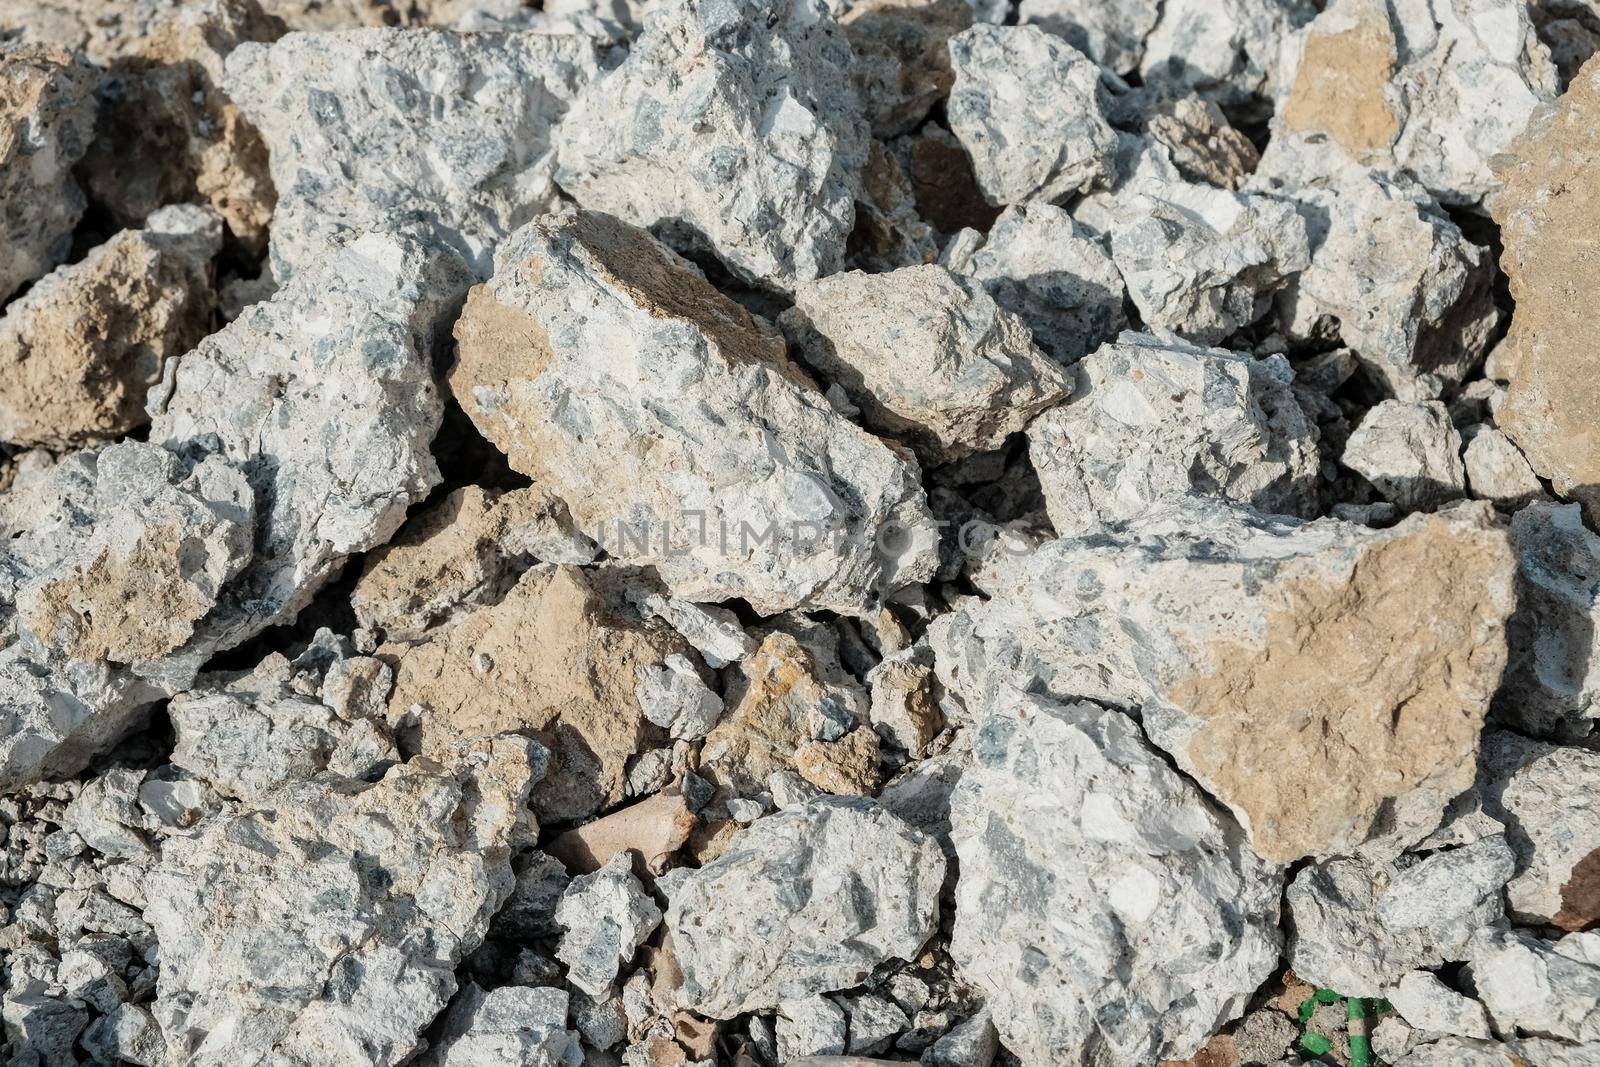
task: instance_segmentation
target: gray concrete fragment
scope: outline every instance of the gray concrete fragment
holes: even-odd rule
[[[1404,511],[1424,510],[1465,495],[1466,475],[1461,456],[1462,442],[1445,405],[1437,401],[1410,402],[1387,399],[1370,409],[1348,438],[1339,462],[1367,479],[1386,498]]]
[[[564,989],[503,986],[488,992],[470,983],[455,997],[444,1016],[438,1043],[418,1061],[420,1067],[582,1067],[585,1058],[577,1034],[567,1029],[568,995]]]
[[[1580,506],[1536,502],[1520,510],[1512,520],[1512,541],[1518,556],[1518,610],[1507,625],[1511,656],[1499,714],[1508,724],[1533,735],[1555,739],[1579,740],[1591,733],[1600,714],[1600,540],[1583,522]]]
[[[1002,445],[1008,435],[1021,430],[1034,415],[1066,397],[1069,384],[1057,366],[1034,345],[1030,330],[1017,315],[1000,307],[981,283],[935,265],[908,267],[885,274],[841,273],[799,287],[795,305],[780,320],[803,361],[824,377],[841,384],[867,426],[883,435],[908,440],[923,462],[934,466]]]
[[[510,463],[566,502],[576,522],[616,559],[655,567],[673,594],[687,600],[717,601],[741,596],[765,614],[802,606],[859,612],[896,587],[931,576],[936,556],[935,537],[915,464],[839,416],[804,372],[787,360],[782,339],[708,284],[691,265],[649,235],[609,216],[584,212],[549,216],[525,228],[502,248],[500,270],[474,292],[456,329],[460,355],[450,381],[455,394],[481,431],[509,454]]]
[[[554,201],[552,133],[580,88],[598,74],[599,58],[594,40],[579,34],[464,35],[434,30],[373,29],[288,35],[270,46],[248,42],[227,59],[226,91],[267,141],[279,199],[271,231],[272,271],[280,281],[318,263],[339,240],[375,229],[405,229],[455,250],[483,278],[490,272],[495,244],[550,207]]]
[[[830,999],[818,994],[785,1002],[779,1005],[775,1028],[779,1062],[791,1063],[804,1057],[837,1056],[846,1052],[847,1022],[845,1012]]]
[[[1035,25],[1066,40],[1070,45],[1097,63],[1119,74],[1126,74],[1135,69],[1143,55],[1145,39],[1156,26],[1162,5],[1151,0],[1093,0],[1087,3],[1076,3],[1069,0],[1021,0],[1018,17],[1022,23]]]
[[[585,207],[614,214],[639,226],[657,227],[674,245],[713,253],[746,282],[782,291],[839,269],[855,218],[855,204],[868,151],[867,129],[851,78],[852,53],[839,26],[817,0],[739,0],[734,4],[681,0],[665,6],[640,37],[625,62],[584,89],[558,133],[558,181],[565,191]]]
[[[715,726],[723,711],[723,702],[720,696],[708,688],[690,661],[682,655],[669,655],[660,666],[648,665],[638,668],[639,682],[636,692],[645,717],[655,724],[667,730],[672,737],[692,740],[702,738]]]
[[[1103,241],[1057,206],[1036,202],[1007,208],[984,236],[968,230],[953,240],[940,261],[952,270],[979,279],[1001,307],[1018,315],[1031,328],[1036,343],[1057,362],[1067,366],[1114,337],[1126,323],[1123,306],[1125,292],[1122,278]]]
[[[1389,992],[1387,998],[1403,1018],[1414,1028],[1431,1033],[1489,1040],[1491,1036],[1488,1014],[1483,1004],[1448,987],[1430,971],[1416,970],[1406,973]]]
[[[993,26],[981,23],[950,39],[949,48],[955,80],[947,106],[950,128],[970,154],[979,185],[990,204],[1007,205],[1034,200],[1055,201],[1110,181],[1117,137],[1102,114],[1098,95],[1099,67],[1060,38],[1033,26]]]
[[[555,914],[556,921],[564,930],[556,955],[568,968],[567,981],[590,996],[600,995],[614,982],[620,969],[661,922],[661,911],[632,872],[632,855],[621,851],[598,871],[573,878],[562,895]]]
[[[1190,1056],[1225,1022],[1241,1012],[1248,998],[1277,964],[1280,873],[1246,849],[1239,828],[1147,745],[1131,718],[1086,703],[1067,705],[1041,698],[1018,696],[987,707],[974,744],[974,762],[955,790],[951,822],[960,865],[951,953],[966,981],[982,991],[1005,1044],[1026,1064],[1137,1065]]]
[[[1490,836],[1470,845],[1395,864],[1341,858],[1305,868],[1286,891],[1290,934],[1287,958],[1298,977],[1315,985],[1331,987],[1348,996],[1375,997],[1383,995],[1413,969],[1466,960],[1475,937],[1503,922],[1502,889],[1514,870],[1514,856],[1503,836]]]
[[[1486,937],[1474,948],[1470,964],[1470,975],[1498,1031],[1504,1035],[1520,1034],[1580,1042],[1600,1042],[1600,932],[1571,933],[1555,942],[1544,941],[1519,931],[1505,931]]]
[[[677,998],[682,1006],[714,1019],[773,1009],[799,998],[854,986],[883,961],[913,957],[937,926],[937,899],[946,863],[933,841],[865,798],[826,797],[761,819],[740,834],[721,857],[697,870],[676,872],[663,887],[670,899],[666,921],[684,981]]]
[[[1072,400],[1036,418],[1028,428],[1029,456],[1038,475],[1052,525],[1061,536],[1085,533],[1105,524],[1134,519],[1174,499],[1192,494],[1220,496],[1267,512],[1312,517],[1317,509],[1320,467],[1317,429],[1303,412],[1292,389],[1293,371],[1280,355],[1259,360],[1247,355],[1193,346],[1171,335],[1126,332],[1073,366]]]

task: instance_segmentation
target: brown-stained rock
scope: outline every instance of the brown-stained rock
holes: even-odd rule
[[[78,263],[56,269],[10,306],[0,324],[0,440],[25,446],[41,446],[62,450],[118,437],[148,422],[145,394],[160,378],[166,362],[187,352],[209,333],[215,304],[209,263],[221,246],[220,226],[209,212],[185,206],[154,216],[149,229],[122,231]]]
[[[1448,800],[1471,785],[1484,714],[1508,658],[1502,624],[1512,608],[1509,581],[1515,565],[1504,532],[1487,523],[1413,522],[1394,536],[1366,545],[1348,573],[1332,581],[1319,567],[1286,567],[1255,591],[1263,624],[1260,639],[1216,638],[1193,661],[1211,665],[1169,686],[1166,697],[1199,725],[1186,749],[1187,765],[1206,788],[1246,818],[1257,853],[1281,861],[1340,851],[1377,821],[1390,803],[1424,787]]]
[[[739,676],[730,682],[725,702],[729,710],[706,737],[699,770],[704,777],[735,795],[748,796],[766,789],[769,776],[777,770],[798,769],[799,753],[811,740],[811,716],[825,702],[842,709],[858,722],[866,718],[866,696],[833,664],[824,663],[821,656],[791,634],[779,631],[768,634],[757,650],[738,665]],[[814,773],[837,785],[842,780],[829,770],[842,756],[860,762],[854,747],[836,754],[812,753],[807,757]]]
[[[938,701],[938,688],[931,657],[920,648],[888,656],[868,674],[867,680],[871,688],[870,716],[874,729],[884,738],[900,748],[913,758],[921,758],[944,724]]]
[[[1164,1060],[1160,1067],[1238,1067],[1240,1060],[1237,1048],[1231,1034],[1216,1034],[1191,1057],[1183,1060]]]
[[[184,548],[177,526],[165,525],[141,530],[133,543],[119,552],[106,546],[91,559],[41,586],[18,606],[20,619],[34,633],[50,635],[72,658],[89,662],[133,663],[156,659],[181,647],[193,633],[195,625],[215,602],[192,584],[172,581],[171,576],[182,571]]]
[[[85,199],[72,176],[72,168],[88,148],[95,116],[94,71],[84,62],[58,46],[0,41],[0,305],[20,286],[42,276],[67,257],[71,233],[84,211]]]
[[[879,140],[870,141],[868,159],[861,173],[861,199],[857,201],[856,227],[850,236],[849,249],[853,260],[866,270],[887,271],[903,266],[932,262],[937,256],[938,249],[933,228],[917,214],[915,193],[898,160]]]
[[[1594,313],[1600,294],[1600,257],[1594,253],[1600,230],[1595,204],[1600,201],[1600,57],[1586,63],[1563,96],[1535,111],[1526,131],[1496,163],[1495,175],[1504,186],[1489,204],[1505,245],[1501,261],[1517,305],[1499,367],[1509,384],[1508,398],[1497,414],[1500,428],[1514,441],[1538,474],[1551,480],[1557,493],[1582,502],[1592,521],[1600,504],[1600,377],[1594,373]]]
[[[894,147],[902,168],[913,189],[918,213],[940,231],[951,234],[967,226],[986,233],[1000,213],[1000,209],[988,203],[980,190],[970,158],[962,144],[947,129],[931,124],[916,134],[896,141]]]
[[[876,137],[893,137],[911,130],[925,117],[932,106],[948,95],[954,80],[947,45],[949,38],[973,25],[972,8],[963,0],[864,0],[853,4],[840,20],[856,58],[851,74]]]
[[[222,90],[225,57],[242,42],[272,42],[286,32],[283,22],[263,12],[256,0],[200,0],[175,10],[154,24],[146,35],[125,43],[110,61],[111,88],[105,93],[96,138],[81,168],[90,192],[121,225],[137,225],[162,204],[197,200],[208,202],[242,243],[255,250],[263,249],[276,198],[268,170],[268,153],[264,141]]]
[[[650,872],[661,873],[668,858],[687,842],[698,821],[679,791],[663,792],[563,833],[544,849],[558,859],[574,874],[586,874],[599,870],[620,851],[635,852]]]
[[[801,744],[794,753],[794,766],[804,778],[826,792],[841,795],[870,795],[875,792],[879,777],[879,739],[873,730],[865,726],[859,726],[835,741],[809,740]]]
[[[425,754],[442,753],[458,738],[511,731],[531,733],[552,751],[550,771],[535,788],[532,804],[542,821],[578,820],[624,798],[626,761],[639,751],[661,745],[665,736],[645,719],[635,696],[638,668],[657,664],[688,647],[675,633],[628,620],[606,602],[585,571],[567,566],[529,569],[499,603],[475,611],[413,645],[388,642],[377,653],[395,668],[395,686],[389,702],[390,722],[415,728],[417,743]]]
[[[1383,0],[1368,0],[1346,6],[1346,18],[1334,24],[1317,23],[1307,33],[1295,79],[1280,112],[1288,128],[1296,133],[1324,133],[1355,156],[1388,150],[1400,132],[1401,120],[1387,94],[1398,60],[1397,39]]]
[[[1155,107],[1146,120],[1147,133],[1170,150],[1172,160],[1184,177],[1229,189],[1238,189],[1255,170],[1260,161],[1260,153],[1251,141],[1229,123],[1221,108],[1214,102],[1198,96],[1188,96],[1163,101]]]
[[[389,544],[372,552],[350,598],[360,625],[381,631],[388,640],[413,641],[465,609],[497,600],[533,558],[554,563],[583,563],[593,558],[593,548],[572,527],[564,505],[535,486],[499,493],[472,485],[457,490],[407,523]]]
[[[1553,924],[1569,932],[1588,930],[1600,921],[1600,849],[1588,854],[1573,867],[1570,878],[1561,888],[1561,908],[1551,920]]]

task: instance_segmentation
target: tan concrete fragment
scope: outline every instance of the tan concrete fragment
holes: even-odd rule
[[[1301,133],[1324,133],[1359,158],[1365,153],[1387,151],[1400,132],[1400,120],[1385,91],[1398,61],[1396,37],[1382,0],[1348,4],[1344,23],[1307,34],[1300,63],[1282,114],[1289,129]]]
[[[877,734],[867,726],[859,726],[835,741],[809,740],[797,747],[794,756],[794,765],[802,777],[826,792],[839,795],[872,795],[875,791],[879,776],[878,759],[880,746]]]
[[[587,874],[598,870],[618,853],[624,851],[634,851],[652,873],[661,873],[669,856],[683,846],[698,822],[680,792],[666,791],[570,830],[557,837],[545,850],[558,859],[574,874]]]
[[[247,248],[262,249],[277,197],[269,175],[267,145],[221,89],[225,57],[241,42],[272,42],[286,32],[283,22],[263,12],[256,0],[201,0],[162,17],[146,35],[123,44],[109,64],[118,89],[101,112],[96,139],[82,167],[90,193],[123,225],[136,225],[162,204],[199,200],[209,203]]]
[[[127,229],[92,251],[84,261],[56,270],[10,306],[0,324],[0,441],[63,450],[120,436],[150,421],[145,408],[146,392],[159,380],[166,361],[186,353],[210,332],[215,299],[201,250],[184,251],[173,237]]]
[[[404,526],[394,540],[371,554],[350,598],[360,625],[382,631],[388,640],[410,641],[419,639],[433,626],[448,620],[455,611],[498,598],[514,571],[514,558],[526,551],[524,532],[534,527],[566,521],[566,506],[535,487],[496,493],[473,485],[455,491]]]
[[[414,712],[420,748],[426,754],[444,753],[458,738],[513,731],[534,734],[552,751],[550,771],[534,790],[533,805],[542,820],[560,821],[585,817],[624,798],[626,761],[642,749],[660,746],[665,737],[644,718],[635,695],[638,667],[659,665],[668,655],[688,650],[682,639],[665,628],[649,628],[621,617],[608,606],[585,571],[565,566],[532,568],[495,606],[481,608],[412,646],[391,642],[380,647],[377,655],[394,665],[396,681],[389,705],[390,721],[405,725]]]
[[[1586,63],[1563,96],[1535,112],[1526,131],[1497,162],[1494,175],[1504,184],[1489,206],[1505,241],[1501,264],[1508,275],[1516,309],[1498,368],[1509,383],[1508,397],[1498,414],[1498,425],[1522,451],[1537,474],[1550,479],[1559,494],[1583,502],[1592,521],[1600,504],[1600,377],[1595,374],[1593,317],[1600,290],[1600,257],[1594,253],[1600,238],[1600,218],[1594,207],[1600,200],[1600,57]]]
[[[835,701],[863,716],[866,710],[858,696],[823,679],[813,654],[787,632],[769,633],[755,653],[739,664],[740,677],[731,683],[725,700],[731,709],[708,735],[702,750],[700,774],[736,795],[751,795],[766,788],[767,780],[774,771],[798,769],[799,753],[804,749],[811,773],[801,772],[821,788],[845,784],[844,792],[861,792],[849,786],[860,780],[858,772],[838,773],[831,754],[803,748],[811,742],[807,715],[825,700]],[[858,757],[853,748],[836,755]]]
[[[1208,789],[1246,817],[1257,853],[1286,862],[1309,853],[1340,851],[1356,827],[1359,839],[1392,800],[1427,785],[1449,798],[1471,785],[1485,709],[1508,659],[1502,625],[1511,607],[1509,580],[1514,564],[1505,535],[1486,523],[1470,528],[1431,517],[1364,550],[1348,574],[1331,581],[1312,564],[1290,564],[1255,594],[1265,602],[1263,639],[1249,646],[1221,639],[1193,657],[1210,668],[1178,681],[1165,696],[1202,723],[1186,749],[1189,763]]]

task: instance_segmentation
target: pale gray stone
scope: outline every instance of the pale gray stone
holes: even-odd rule
[[[568,966],[567,980],[578,989],[592,996],[600,995],[614,982],[621,968],[661,922],[661,911],[632,872],[632,853],[624,849],[597,872],[572,878],[555,911],[555,921],[565,930],[557,950],[557,958]]]
[[[886,274],[842,273],[799,286],[794,305],[780,320],[803,361],[823,376],[841,385],[868,427],[885,436],[906,439],[925,463],[937,465],[1002,445],[1009,434],[1020,431],[1034,415],[1067,397],[1068,383],[1061,371],[1033,342],[1031,331],[1017,315],[1000,307],[980,282],[932,264],[903,268]]]
[[[659,10],[621,65],[584,89],[558,132],[558,182],[580,204],[659,231],[679,247],[712,252],[746,282],[780,291],[839,269],[854,222],[861,170],[868,156],[868,132],[850,76],[852,53],[838,24],[817,0],[675,0]]]
[[[819,995],[784,1001],[778,1008],[775,1026],[779,1062],[792,1063],[804,1057],[841,1056],[846,1050],[847,1019],[844,1011],[830,999]]]
[[[1401,1016],[1414,1028],[1431,1033],[1489,1040],[1491,1036],[1488,1014],[1483,1004],[1448,987],[1430,971],[1415,970],[1405,974],[1387,994],[1387,998]]]
[[[1397,864],[1341,858],[1306,867],[1287,888],[1289,943],[1286,958],[1298,977],[1317,986],[1329,986],[1348,996],[1381,997],[1413,969],[1466,960],[1475,937],[1503,923],[1503,887],[1514,871],[1514,856],[1503,836],[1491,836],[1461,848],[1437,852],[1425,858],[1407,857]]]
[[[1293,29],[1309,21],[1317,11],[1307,0],[1167,0],[1161,5],[1159,22],[1145,39],[1145,50],[1139,68],[1144,84],[1191,90],[1226,107],[1257,112],[1265,110],[1262,98],[1270,99],[1287,77],[1281,46]]]
[[[1124,75],[1137,68],[1144,51],[1144,40],[1156,26],[1162,6],[1154,0],[1090,0],[1086,3],[1067,0],[1021,0],[1018,13],[1021,23],[1036,25],[1063,38],[1073,47],[1100,65]]]
[[[1401,172],[1363,167],[1328,141],[1286,137],[1271,142],[1249,188],[1285,195],[1300,207],[1310,238],[1310,265],[1278,296],[1282,325],[1291,337],[1312,338],[1332,320],[1367,374],[1390,394],[1404,400],[1430,400],[1459,385],[1482,361],[1500,317],[1493,300],[1494,269],[1489,250],[1468,240],[1421,185]]]
[[[1293,372],[1281,355],[1259,360],[1248,355],[1194,346],[1171,335],[1127,332],[1074,365],[1071,401],[1040,416],[1028,427],[1029,456],[1038,475],[1052,525],[1063,536],[1089,532],[1103,524],[1138,518],[1153,508],[1190,494],[1214,495],[1247,504],[1265,512],[1314,517],[1318,504],[1320,461],[1317,428],[1304,414],[1292,390]]]
[[[1543,485],[1522,452],[1500,429],[1488,424],[1476,424],[1463,431],[1463,438],[1466,442],[1463,459],[1468,487],[1473,497],[1492,500],[1500,507],[1515,511],[1545,495]]]
[[[1278,867],[1257,859],[1244,844],[1242,831],[1148,746],[1131,718],[1099,707],[1017,695],[986,707],[973,748],[973,763],[956,787],[951,816],[960,869],[951,952],[965,981],[982,991],[1006,1046],[1026,1064],[1141,1065],[1190,1056],[1224,1023],[1239,1014],[1278,959],[1277,911],[1282,882]]]
[[[583,1067],[584,1058],[578,1035],[566,1028],[569,994],[564,990],[546,987],[503,986],[487,992],[474,984],[468,984],[453,1000],[443,1019],[438,1043],[419,1060],[419,1067]]]
[[[953,239],[940,262],[957,272],[979,279],[1001,307],[1018,315],[1031,328],[1036,343],[1057,362],[1067,365],[1115,337],[1126,323],[1123,305],[1125,292],[1122,278],[1103,241],[1059,207],[1038,201],[1006,208],[985,236],[969,230]]]
[[[854,986],[883,961],[913,958],[937,926],[938,899],[945,861],[934,841],[865,798],[824,797],[761,819],[740,834],[719,858],[696,870],[674,872],[674,880],[663,886],[670,899],[666,921],[684,981],[677,995],[681,1006],[717,1020],[751,1011],[768,1011],[800,998]]]
[[[1518,610],[1507,625],[1511,653],[1503,699],[1497,711],[1510,726],[1545,738],[1577,740],[1591,734],[1600,715],[1600,539],[1585,525],[1579,505],[1533,502],[1512,517],[1512,541],[1518,555]]]
[[[1502,1035],[1520,1034],[1589,1043],[1600,1043],[1600,932],[1571,933],[1552,943],[1519,931],[1502,931],[1483,938],[1473,951],[1470,963],[1471,978],[1497,1029]]]
[[[1266,314],[1273,294],[1310,263],[1306,226],[1290,201],[1262,194],[1234,192],[1182,179],[1164,146],[1146,144],[1134,173],[1115,193],[1111,231],[1111,254],[1147,326],[1169,329],[1196,343],[1215,344]]]
[[[393,768],[375,785],[327,775],[287,785],[258,803],[227,806],[188,835],[170,837],[146,883],[148,920],[160,941],[160,972],[154,1009],[172,1062],[399,1063],[420,1047],[421,1032],[445,1006],[456,987],[455,966],[478,943],[513,885],[510,851],[531,836],[526,806],[534,741],[504,735],[461,746],[448,766],[421,759]]]
[[[405,229],[456,251],[481,276],[488,276],[496,243],[550,207],[554,201],[552,132],[581,87],[599,73],[596,43],[585,35],[536,33],[475,35],[421,29],[365,29],[325,33],[293,33],[270,45],[247,43],[228,56],[226,87],[229,96],[260,131],[270,150],[271,175],[279,196],[271,229],[272,269],[279,282],[321,261],[339,240],[377,229]]]
[[[1368,480],[1384,497],[1404,511],[1428,509],[1465,494],[1466,474],[1461,455],[1462,441],[1443,402],[1386,400],[1370,409],[1348,438],[1339,462]]]
[[[735,614],[727,609],[693,603],[652,593],[642,601],[643,609],[651,615],[662,619],[688,641],[711,668],[718,669],[739,661],[756,649],[756,643],[744,630]]]
[[[949,39],[949,50],[955,79],[947,105],[950,128],[971,157],[978,184],[990,203],[1002,206],[1035,200],[1054,201],[1111,181],[1117,137],[1102,114],[1098,93],[1099,67],[1062,39],[1035,26],[995,26],[981,23]]]
[[[999,1037],[988,1012],[983,1010],[960,1023],[938,1039],[924,1054],[922,1062],[928,1067],[988,1067],[993,1061],[999,1046]]]

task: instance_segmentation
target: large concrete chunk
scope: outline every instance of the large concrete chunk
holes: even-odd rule
[[[1368,168],[1350,160],[1339,147],[1291,136],[1273,139],[1250,187],[1290,197],[1299,206],[1310,236],[1310,264],[1278,297],[1283,326],[1295,337],[1311,338],[1336,323],[1341,341],[1351,349],[1367,374],[1392,395],[1405,400],[1433,399],[1464,381],[1483,358],[1499,318],[1492,296],[1494,273],[1489,250],[1468,240],[1417,182],[1398,171]]]
[[[1600,931],[1571,933],[1554,942],[1547,942],[1516,930],[1485,937],[1473,953],[1469,972],[1498,1030],[1505,1035],[1520,1034],[1584,1043],[1600,1043]]]
[[[949,50],[955,78],[947,108],[951,130],[967,149],[984,196],[993,204],[1008,205],[1034,200],[1055,201],[1111,180],[1117,138],[1101,111],[1098,93],[1099,67],[1061,39],[1034,26],[995,26],[981,23],[950,39]]]
[[[1003,686],[1139,709],[1152,740],[1245,822],[1258,853],[1278,861],[1364,849],[1391,856],[1437,827],[1447,801],[1471,785],[1483,716],[1506,659],[1503,625],[1513,606],[1514,559],[1486,503],[1410,519],[1389,530],[1375,530],[1329,520],[1303,524],[1199,500],[1091,536],[1053,541],[1024,556],[1000,555],[975,576],[988,602],[968,601],[930,627],[941,679],[971,700]]]
[[[1127,332],[1074,365],[1071,401],[1040,416],[1028,428],[1029,451],[1055,531],[1062,536],[1088,532],[1102,524],[1138,518],[1153,508],[1189,494],[1222,496],[1268,512],[1311,517],[1316,511],[1319,474],[1317,431],[1294,398],[1292,369],[1280,356],[1259,361],[1248,355],[1192,346],[1174,337]]]
[[[795,308],[783,315],[782,327],[797,344],[800,358],[820,374],[842,386],[871,428],[886,436],[907,439],[923,461],[933,466],[1002,445],[1009,434],[1021,430],[1032,416],[1066,397],[1069,385],[1059,368],[1034,345],[1030,330],[1015,314],[1001,308],[978,281],[952,274],[941,266],[908,267],[886,274],[841,273],[804,285],[797,291]]]
[[[469,416],[520,470],[566,502],[576,522],[618,559],[654,565],[675,594],[694,601],[744,598],[764,614],[801,606],[860,612],[890,589],[931,575],[935,558],[931,526],[915,464],[840,417],[808,377],[787,359],[782,338],[707,283],[692,266],[646,234],[604,214],[584,212],[546,218],[522,230],[502,251],[500,268],[491,281],[475,289],[456,330],[461,352],[450,383]]]
[[[1494,156],[1507,150],[1537,105],[1557,95],[1556,71],[1546,48],[1537,38],[1528,6],[1515,0],[1337,0],[1308,24],[1290,49],[1277,120],[1284,132],[1326,136],[1363,164],[1404,168],[1445,204],[1476,205],[1497,186],[1489,165]]]
[[[858,985],[882,962],[914,957],[937,926],[938,897],[946,863],[934,841],[867,799],[824,798],[760,819],[737,837],[719,859],[697,870],[677,872],[664,887],[670,899],[666,920],[683,983],[677,995],[682,1006],[716,1020],[750,1011],[770,1011],[783,1002]]]
[[[1600,408],[1600,385],[1590,368],[1592,297],[1600,288],[1600,265],[1592,254],[1596,220],[1583,206],[1600,196],[1600,61],[1590,61],[1563,97],[1537,112],[1500,162],[1496,173],[1505,186],[1490,203],[1505,245],[1502,261],[1516,306],[1501,371],[1509,382],[1509,392],[1496,420],[1541,477],[1550,479],[1557,492],[1595,508],[1600,502],[1600,437],[1593,431]]]
[[[459,749],[448,765],[419,759],[393,769],[374,785],[328,775],[288,786],[258,802],[224,809],[187,836],[170,838],[148,880],[146,917],[159,939],[161,968],[153,1011],[163,1030],[170,1062],[400,1063],[421,1046],[421,1032],[443,1008],[456,988],[455,965],[481,941],[491,917],[512,890],[511,852],[529,838],[525,812],[532,741],[502,736]]]
[[[1018,696],[997,703],[987,712],[973,744],[973,765],[963,774],[952,800],[952,833],[960,864],[951,952],[967,982],[982,990],[1004,1042],[1028,1067],[1077,1064],[1131,1067],[1191,1056],[1221,1024],[1236,1016],[1277,963],[1280,873],[1245,848],[1239,828],[1147,745],[1131,718],[1099,707]]]
[[[271,45],[241,45],[227,59],[226,91],[267,141],[279,200],[271,234],[273,272],[280,280],[320,262],[337,239],[377,229],[405,229],[452,248],[482,276],[489,274],[495,243],[550,207],[554,199],[552,133],[578,91],[599,69],[595,41],[577,34],[465,35],[433,30],[356,30],[327,34],[293,33]]]
[[[150,394],[151,440],[175,451],[213,451],[245,470],[260,500],[255,561],[232,587],[215,623],[200,635],[215,648],[231,647],[266,627],[292,617],[349,556],[385,542],[400,524],[408,507],[424,498],[440,477],[429,447],[443,414],[433,380],[431,359],[439,323],[459,301],[469,280],[455,255],[405,236],[374,232],[345,245],[182,357],[168,362],[164,379]]]
[[[839,25],[817,0],[678,0],[665,6],[641,36],[624,63],[584,91],[558,133],[560,186],[581,204],[659,231],[679,247],[709,251],[751,284],[782,290],[839,269],[854,221],[860,171],[867,161],[869,135],[851,78],[852,54]]]

